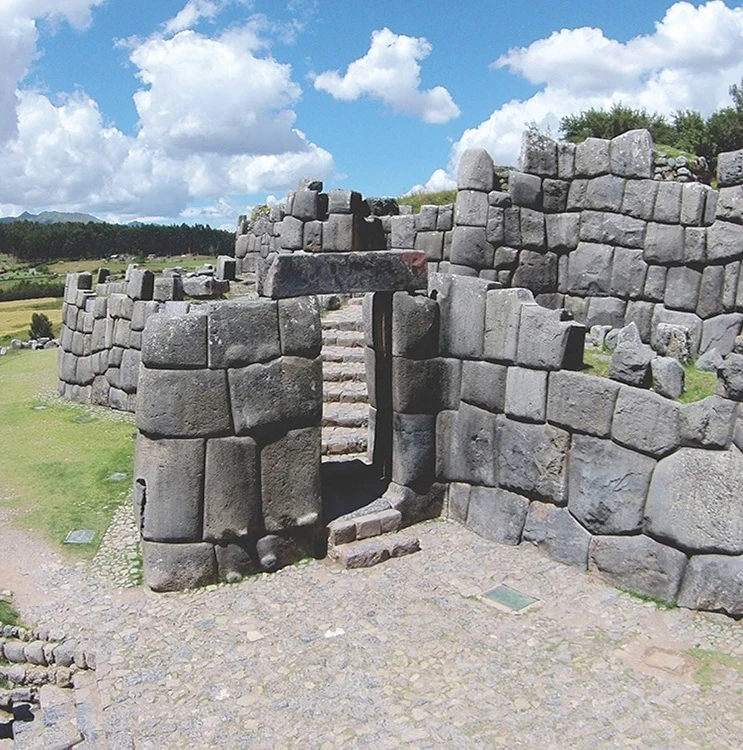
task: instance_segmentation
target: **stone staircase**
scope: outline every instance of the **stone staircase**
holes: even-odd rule
[[[344,461],[356,459],[366,461],[369,400],[364,359],[364,339],[361,298],[352,298],[339,309],[325,313],[322,318],[323,336],[323,409],[322,452],[324,461]]]
[[[13,724],[12,750],[37,750],[44,748],[87,750],[109,750],[113,738],[105,736],[104,719],[95,671],[80,671],[74,675],[74,688],[62,688],[51,685],[43,685],[38,692],[38,703],[16,704],[18,715]],[[116,747],[129,747],[126,736],[116,736]]]

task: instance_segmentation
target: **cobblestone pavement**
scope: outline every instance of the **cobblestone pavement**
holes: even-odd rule
[[[26,597],[25,618],[40,625],[56,626],[98,648],[98,677],[111,747],[158,748],[338,748],[342,747],[531,748],[740,748],[743,731],[743,646],[740,625],[721,616],[662,609],[617,591],[595,577],[551,561],[530,546],[512,548],[491,543],[450,522],[434,521],[416,527],[423,551],[366,570],[339,571],[326,561],[312,561],[235,584],[165,595],[120,587],[88,571],[45,556],[29,575],[46,597]],[[541,601],[518,616],[478,601],[476,595],[503,582]],[[120,522],[121,534],[128,535],[131,527]]]

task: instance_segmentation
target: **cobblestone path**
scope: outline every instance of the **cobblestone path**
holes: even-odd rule
[[[44,595],[24,597],[23,617],[41,626],[56,626],[98,648],[97,676],[110,748],[399,748],[680,748],[693,747],[740,748],[743,734],[743,645],[740,624],[719,616],[680,610],[662,610],[618,591],[590,575],[548,560],[534,548],[498,546],[450,522],[434,521],[416,527],[423,551],[365,570],[340,571],[326,561],[312,561],[235,584],[166,595],[125,588],[45,554],[28,574],[27,584]],[[475,596],[503,582],[541,601],[521,615],[503,612],[478,600]]]

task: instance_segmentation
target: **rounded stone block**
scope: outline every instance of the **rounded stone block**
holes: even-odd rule
[[[680,444],[680,409],[678,404],[651,392],[624,386],[620,391],[614,414],[612,433],[612,438],[622,445],[656,457],[666,455],[675,449]]]
[[[144,541],[142,545],[144,568],[144,582],[151,589],[158,592],[177,591],[217,583],[217,564],[213,545],[208,543],[186,544],[166,544]]]
[[[466,518],[466,526],[482,537],[501,543],[515,546],[519,544],[526,519],[530,503],[528,499],[503,489],[483,487],[473,487],[469,493],[469,503]]]
[[[193,313],[182,315],[169,315],[164,312],[148,317],[144,330],[142,340],[142,362],[149,368],[202,368],[207,366],[207,316],[202,313]]]
[[[209,368],[224,368],[239,367],[276,358],[281,354],[279,339],[278,306],[275,301],[263,299],[247,299],[212,303],[209,308],[208,324],[209,354]]]
[[[713,451],[694,448],[684,448],[659,462],[650,485],[646,507],[646,533],[691,552],[737,554],[743,553],[743,515],[740,511],[739,493],[743,480],[743,455],[735,448],[725,451]]]
[[[724,555],[703,555],[692,557],[687,567],[678,598],[678,605],[692,609],[721,612],[736,618],[743,616],[743,558]]]
[[[222,370],[157,370],[144,367],[141,371],[138,390],[137,427],[143,432],[151,436],[174,437],[200,437],[226,435],[232,430],[226,372]]]

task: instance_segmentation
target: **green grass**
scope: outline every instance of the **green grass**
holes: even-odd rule
[[[7,625],[16,626],[21,624],[20,616],[16,609],[8,602],[0,598],[0,624]]]
[[[63,300],[59,298],[41,298],[36,299],[0,302],[0,346],[8,346],[11,340],[15,338],[27,340],[31,321],[32,313],[37,312],[44,312],[53,323],[55,335],[58,335],[61,325],[61,311]]]
[[[687,654],[694,658],[696,663],[695,680],[702,690],[709,690],[717,680],[717,673],[722,669],[731,669],[737,672],[739,676],[743,678],[743,658],[734,656],[720,651],[710,650],[697,647],[687,650]]]
[[[68,532],[74,529],[92,529],[96,534],[91,545],[70,545],[63,548],[71,554],[90,559],[94,554],[117,506],[130,496],[134,442],[131,437],[135,430],[132,417],[102,409],[66,403],[48,395],[56,389],[56,349],[41,352],[21,351],[0,358],[0,460],[0,505],[17,511],[13,518],[14,525],[39,532],[53,542],[61,545]],[[115,472],[126,473],[127,479],[118,483],[107,478]]]
[[[131,263],[136,262],[141,267],[155,272],[161,271],[165,268],[181,267],[187,270],[193,270],[205,264],[210,263],[216,266],[216,256],[187,255],[185,256],[159,257],[151,259],[137,260],[132,259],[108,260],[104,259],[82,260],[67,260],[54,262],[48,265],[49,271],[63,276],[67,273],[71,273],[87,271],[94,272],[101,268],[106,268],[113,274],[123,274]]]
[[[408,205],[413,206],[414,213],[418,213],[423,205],[444,205],[454,203],[456,199],[457,190],[447,190],[449,191],[429,192],[423,192],[401,197],[397,199],[399,205]]]
[[[684,391],[678,400],[682,403],[689,403],[696,402],[715,394],[717,386],[717,377],[716,373],[704,372],[696,369],[693,363],[685,365],[685,382]]]
[[[590,374],[602,377],[608,377],[608,371],[610,362],[609,358],[610,354],[609,350],[603,349],[599,351],[587,348],[584,351],[584,370],[586,374]]]

